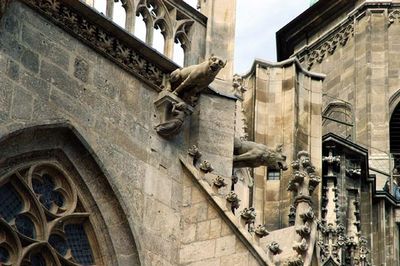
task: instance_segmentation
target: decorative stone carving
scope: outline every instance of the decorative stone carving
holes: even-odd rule
[[[349,38],[354,35],[354,22],[350,22],[344,26],[327,38],[325,42],[319,44],[311,48],[306,49],[297,53],[300,55],[301,61],[306,59],[306,65],[309,70],[316,62],[321,63],[328,55],[332,55],[336,50],[338,46],[345,46]]]
[[[200,164],[200,170],[206,173],[212,172],[214,170],[210,162],[209,162],[205,160],[201,163]]]
[[[256,212],[254,207],[250,207],[248,208],[244,208],[241,212],[240,214],[242,218],[246,221],[246,224],[253,223],[256,217]]]
[[[137,50],[121,40],[111,31],[100,26],[74,10],[69,6],[68,1],[52,0],[24,0],[24,2],[43,13],[52,21],[69,32],[106,57],[113,61],[145,82],[159,91],[162,90],[163,77],[168,75],[161,68],[146,58]]]
[[[202,155],[197,146],[195,145],[192,146],[192,147],[188,149],[188,153],[193,159],[193,164],[195,165],[199,159],[200,159]]]
[[[301,236],[303,237],[307,237],[309,236],[311,232],[311,228],[309,222],[306,222],[305,224],[296,228],[296,232]]]
[[[295,224],[296,212],[296,207],[293,205],[290,206],[288,217],[289,215],[289,226],[293,226]]]
[[[191,114],[193,112],[193,108],[185,103],[180,98],[173,94],[165,90],[160,93],[158,97],[154,103],[156,107],[157,112],[160,119],[160,124],[156,125],[154,128],[159,135],[165,138],[171,138],[175,136],[180,133],[184,123],[186,116]]]
[[[168,4],[164,1],[144,0],[134,1],[137,3],[136,10],[136,15],[142,15],[148,29],[160,29],[166,40],[165,44],[166,48],[166,55],[171,55],[174,40],[179,41],[181,45],[185,50],[190,48],[190,41],[189,36],[191,27],[194,23],[194,20],[187,16],[186,12],[181,12],[178,8],[174,7],[173,2],[169,1]],[[152,35],[147,36],[147,44],[151,44],[153,41]]]
[[[287,266],[302,266],[304,265],[304,261],[301,255],[298,255],[298,256],[291,258],[286,261],[284,265]]]
[[[94,227],[91,223],[91,214],[82,202],[81,196],[77,191],[77,186],[74,182],[77,175],[73,172],[69,173],[67,169],[56,163],[36,160],[33,164],[25,165],[19,169],[1,176],[2,181],[0,188],[3,198],[6,196],[8,200],[2,202],[2,216],[0,220],[0,264],[5,266],[16,265],[104,265],[102,259],[93,256],[94,251],[99,250],[97,243],[96,234],[93,233]]]
[[[298,253],[302,253],[306,252],[308,248],[308,244],[306,239],[304,238],[302,238],[301,242],[296,243],[293,245],[293,249],[297,251]]]
[[[221,176],[217,176],[213,181],[213,185],[218,188],[221,188],[227,186],[227,184],[225,182],[224,178]]]
[[[156,126],[155,129],[158,134],[164,137],[168,138],[172,137],[176,135],[180,132],[186,116],[187,108],[187,104],[183,102],[179,102],[181,103],[176,103],[172,104],[172,111],[171,109],[172,118]]]
[[[237,194],[233,191],[232,191],[228,193],[226,197],[226,200],[230,203],[233,210],[239,208],[240,204],[240,199],[239,199]]]
[[[276,242],[275,241],[271,242],[268,246],[268,250],[274,255],[280,254],[283,251],[280,248],[279,244]]]
[[[261,238],[269,235],[269,231],[267,229],[266,225],[258,225],[255,229],[255,231],[254,231],[257,236]]]
[[[243,77],[237,74],[236,73],[233,77],[233,83],[232,81],[233,91],[234,95],[241,100],[243,100],[243,94],[246,90],[246,89],[243,85]]]
[[[275,150],[270,149],[265,145],[249,141],[240,140],[239,138],[235,138],[234,145],[234,150],[233,167],[238,168],[246,167],[255,168],[261,166],[266,166],[270,168],[277,169],[287,170],[286,157],[282,153],[282,145],[278,146]]]
[[[209,85],[215,78],[221,69],[226,65],[226,61],[224,61],[220,58],[216,56],[212,55],[209,59],[200,64],[177,69],[170,74],[170,79],[171,85],[173,89],[173,93],[179,96],[189,103],[194,104],[193,97],[195,98],[202,90],[206,89]]]
[[[322,192],[322,204],[323,208],[321,214],[322,219],[318,226],[318,245],[317,249],[320,255],[320,264],[325,265],[368,265],[366,258],[369,254],[362,255],[366,246],[361,247],[362,234],[361,229],[360,191],[362,183],[361,177],[363,159],[355,151],[354,147],[345,147],[341,146],[337,150],[336,146],[341,144],[333,142],[328,142],[324,147],[325,153],[329,154],[323,157],[323,166],[326,173],[323,178],[324,186]],[[341,156],[334,156],[334,152],[339,153]],[[361,259],[364,255],[365,262],[361,263]]]
[[[286,265],[304,265],[302,264],[310,265],[315,242],[315,238],[317,231],[317,224],[314,222],[315,216],[312,206],[311,196],[314,190],[319,183],[320,179],[315,171],[315,167],[311,163],[310,155],[305,151],[300,151],[297,155],[297,159],[291,165],[294,171],[292,178],[289,182],[288,186],[288,190],[293,191],[295,196],[294,207],[291,211],[292,220],[294,220],[296,236],[292,247],[297,252],[298,256],[290,260]]]
[[[313,209],[310,206],[308,210],[308,211],[305,212],[300,214],[300,218],[305,222],[312,222],[314,220],[315,216]]]
[[[400,21],[400,11],[399,9],[395,9],[391,11],[388,15],[388,24],[389,26],[395,22],[398,21]]]

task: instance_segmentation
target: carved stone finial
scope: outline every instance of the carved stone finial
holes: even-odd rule
[[[288,259],[284,265],[287,266],[302,266],[304,265],[304,261],[301,255],[298,255],[298,256]]]
[[[323,163],[326,163],[328,166],[328,171],[327,176],[334,176],[333,171],[334,167],[339,164],[340,164],[340,156],[333,156],[333,151],[335,147],[336,146],[327,146],[327,147],[329,150],[329,155],[322,158]]]
[[[193,157],[194,164],[202,155],[197,146],[195,145],[194,145],[188,149],[188,154],[192,157]]]
[[[271,242],[268,246],[269,251],[274,255],[280,254],[283,251],[280,248],[279,244],[277,242],[273,241],[274,242]]]
[[[254,231],[257,236],[261,238],[269,235],[269,231],[267,229],[266,225],[258,225],[255,230],[256,231]]]
[[[227,194],[226,199],[231,205],[233,209],[235,209],[239,208],[240,204],[240,199],[239,199],[237,194],[233,191],[231,191]]]
[[[205,160],[201,163],[200,162],[200,167],[199,165],[200,170],[206,173],[212,172],[214,169],[211,164],[211,163]]]
[[[254,207],[250,207],[248,208],[244,208],[241,212],[240,214],[242,218],[246,221],[246,224],[253,223],[256,217],[256,212]]]
[[[301,236],[304,237],[308,237],[310,235],[311,231],[311,227],[309,223],[307,221],[305,224],[296,228],[296,232]]]
[[[224,178],[220,176],[217,176],[213,181],[213,185],[218,188],[224,187],[228,185],[225,182]]]
[[[221,69],[226,66],[226,62],[217,56],[211,55],[209,59],[197,65],[193,65],[183,68],[177,69],[170,74],[170,82],[173,89],[173,93],[179,96],[184,100],[189,103],[193,105],[191,98],[197,96],[202,90],[206,89],[209,85],[215,78]]]
[[[315,169],[311,162],[309,153],[305,151],[300,151],[297,156],[297,160],[293,161],[291,165],[294,171],[292,179],[289,181],[287,191],[297,192],[299,196],[303,197],[303,199],[309,198],[317,186],[320,182],[320,177],[316,174]]]
[[[300,216],[303,220],[305,222],[312,222],[314,220],[315,216],[313,209],[311,207],[305,212],[300,214]]]
[[[243,85],[243,77],[237,74],[236,73],[233,77],[232,84],[233,88],[233,92],[235,96],[242,100],[243,98],[243,94],[246,90],[246,89]]]
[[[300,254],[302,254],[307,251],[308,247],[308,244],[306,239],[304,238],[302,238],[301,242],[296,243],[293,245],[293,249],[297,251]]]
[[[233,166],[236,168],[241,168],[246,167],[255,168],[261,166],[266,166],[272,169],[278,169],[287,170],[286,157],[282,153],[282,146],[280,145],[274,150],[270,149],[265,145],[249,141],[242,140],[238,138],[235,138],[234,145],[234,151]]]
[[[288,216],[289,216],[289,226],[293,226],[295,224],[296,212],[296,207],[293,205],[291,205],[290,208]]]

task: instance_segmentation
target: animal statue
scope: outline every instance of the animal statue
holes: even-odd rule
[[[159,135],[163,136],[164,137],[171,137],[177,135],[180,131],[184,122],[186,116],[187,104],[183,102],[174,103],[171,111],[172,117],[171,119],[164,122],[156,126],[155,129]]]
[[[176,87],[173,91],[174,94],[181,96],[184,94],[189,94],[193,96],[205,89],[215,78],[221,69],[225,67],[226,63],[227,62],[216,56],[211,55],[209,59],[199,64],[177,69],[170,74],[170,81],[174,88],[176,85]]]
[[[277,146],[275,150],[269,148],[265,145],[249,141],[245,141],[235,138],[234,143],[234,149],[233,166],[236,168],[241,168],[246,167],[255,168],[261,166],[266,166],[273,169],[278,169],[287,170],[288,168],[286,162],[286,156],[282,154],[282,145]]]

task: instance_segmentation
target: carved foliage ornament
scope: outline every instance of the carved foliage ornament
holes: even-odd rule
[[[93,232],[89,220],[89,214],[85,212],[78,197],[74,186],[67,173],[56,164],[44,162],[26,167],[1,178],[0,187],[0,265],[95,265],[97,260],[96,249],[91,249],[95,244]]]
[[[125,69],[137,76],[146,82],[160,90],[165,73],[162,70],[152,63],[148,61],[136,51],[120,41],[109,32],[95,24],[90,22],[78,13],[71,9],[68,5],[61,1],[57,0],[23,0],[31,6],[38,9],[46,15],[57,24],[71,32],[77,36],[87,44],[93,48],[101,52],[106,56],[114,61]]]
[[[336,50],[338,46],[345,46],[349,38],[354,35],[354,23],[350,23],[339,31],[331,36],[324,42],[317,47],[310,50],[306,53],[306,63],[309,70],[316,62],[321,63],[323,59],[333,54]]]

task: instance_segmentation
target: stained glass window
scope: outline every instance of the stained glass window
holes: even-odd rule
[[[89,214],[84,212],[84,208],[77,195],[76,188],[71,181],[58,166],[46,164],[37,164],[2,178],[6,180],[0,187],[0,235],[6,234],[10,236],[0,238],[0,264],[15,265],[19,255],[23,254],[21,265],[39,266],[54,265],[67,265],[66,261],[78,265],[96,265],[96,258],[93,252],[91,241],[86,232],[86,228],[90,228]],[[9,242],[12,238],[14,243]],[[49,250],[54,248],[54,252]]]
[[[0,188],[0,216],[8,222],[15,218],[16,215],[21,211],[23,207],[23,203],[17,192],[13,187],[11,184],[7,184],[1,187]]]
[[[92,253],[83,225],[79,224],[70,224],[65,227],[65,233],[66,231],[68,245],[71,249],[73,256],[80,264],[85,265],[89,265],[93,264],[93,258]]]

